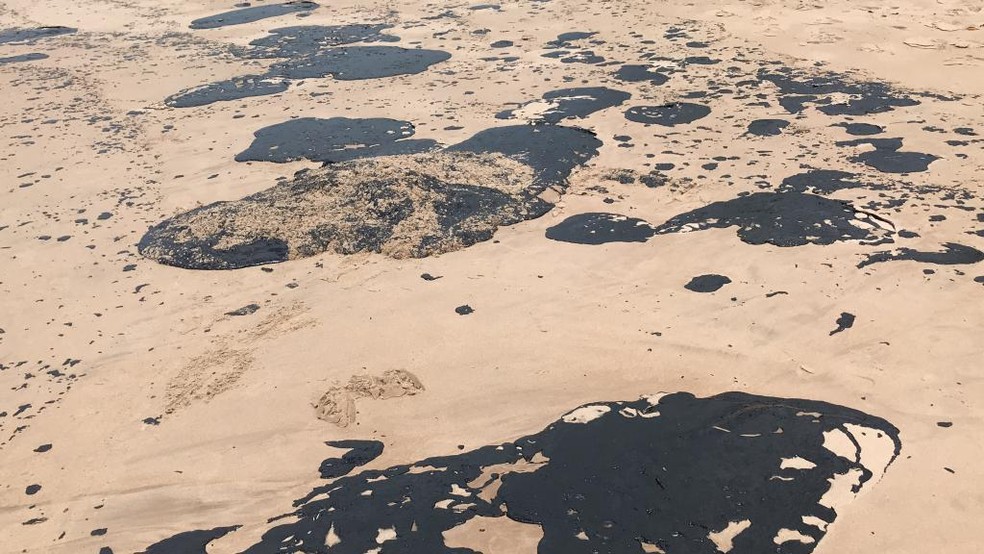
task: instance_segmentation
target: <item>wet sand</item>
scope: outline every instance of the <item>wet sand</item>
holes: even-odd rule
[[[488,4],[79,2],[0,1],[0,134],[0,384],[0,553],[481,552],[822,553],[980,551],[975,525],[984,515],[984,382],[979,375],[984,314],[984,10],[967,0],[909,0],[901,6],[795,2],[627,3],[556,0]]]

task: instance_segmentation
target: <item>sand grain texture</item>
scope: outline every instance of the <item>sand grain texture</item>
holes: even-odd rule
[[[0,0],[0,392],[0,554],[336,552],[657,552],[978,554],[984,509],[984,417],[980,330],[984,325],[984,9],[972,0],[908,0],[892,3],[713,0],[704,3],[562,0],[470,4],[339,0],[328,3]]]

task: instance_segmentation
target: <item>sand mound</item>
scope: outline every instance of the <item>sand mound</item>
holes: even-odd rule
[[[490,238],[497,228],[541,216],[553,206],[535,195],[532,185],[535,176],[531,167],[501,155],[458,152],[384,157],[340,163],[316,170],[299,172],[293,179],[237,201],[213,203],[173,217],[151,228],[138,245],[142,255],[168,265],[197,269],[231,269],[310,256],[325,252],[347,253],[374,252],[397,258],[416,258],[457,250]]]
[[[352,376],[347,385],[331,387],[314,405],[318,418],[344,428],[355,420],[356,416],[355,399],[362,398],[384,399],[417,394],[425,389],[416,376],[406,370],[388,370],[381,376],[374,376],[365,374]]]

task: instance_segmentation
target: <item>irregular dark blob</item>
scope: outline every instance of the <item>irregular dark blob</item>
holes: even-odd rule
[[[195,107],[211,104],[216,102],[234,100],[257,96],[277,94],[286,91],[289,87],[289,81],[267,75],[248,75],[234,77],[230,79],[184,90],[165,99],[165,104],[172,107],[179,108]]]
[[[381,455],[384,449],[384,445],[381,441],[369,440],[342,440],[326,442],[328,446],[351,449],[340,458],[332,458],[324,460],[319,470],[322,479],[332,479],[349,474],[355,468],[365,465]]]
[[[827,195],[840,190],[861,187],[876,189],[885,188],[864,183],[858,180],[859,176],[853,173],[835,170],[822,170],[812,170],[787,177],[783,180],[779,188],[780,191],[812,192],[816,194]]]
[[[560,223],[547,229],[546,238],[553,240],[578,244],[597,245],[614,242],[644,242],[655,235],[654,229],[643,220],[612,213],[583,213],[568,217]]]
[[[605,58],[596,54],[591,50],[580,50],[572,52],[564,50],[556,50],[542,55],[542,57],[551,58],[559,58],[562,63],[582,63],[591,65],[595,64],[599,64],[605,61]]]
[[[847,133],[854,136],[868,136],[878,134],[884,132],[884,128],[880,126],[866,123],[839,123],[834,126],[844,127]]]
[[[26,487],[25,492],[26,495],[33,495],[40,491],[42,487],[38,484],[31,484]]]
[[[978,276],[974,278],[974,282],[984,284],[984,275],[980,276]]]
[[[718,63],[722,60],[715,59],[705,56],[690,56],[692,57],[687,57],[683,60],[685,65],[691,64],[696,65],[713,65]]]
[[[866,255],[864,260],[856,266],[860,268],[877,263],[892,261],[913,261],[941,265],[953,265],[972,264],[984,261],[984,252],[971,247],[951,242],[943,243],[944,250],[940,252],[932,252],[920,251],[910,248],[900,248],[893,251],[884,251]]]
[[[138,244],[138,249],[143,255],[150,248],[161,249],[169,253],[168,265],[192,269],[225,269],[240,268],[287,261],[289,253],[289,247],[285,241],[275,238],[255,238],[249,241],[237,243],[225,248],[217,247],[223,237],[223,233],[201,239],[179,241],[175,239],[184,232],[184,228],[179,224],[172,223],[170,219],[165,221],[150,228]],[[209,207],[204,206],[191,211],[184,215],[192,215]]]
[[[698,104],[677,102],[659,106],[640,106],[631,108],[625,112],[626,119],[637,123],[654,124],[671,127],[676,125],[690,123],[706,116],[711,113],[711,109],[704,105]]]
[[[455,308],[455,311],[457,314],[462,316],[471,314],[475,311],[472,307],[466,304],[467,305],[462,305]]]
[[[953,131],[958,134],[966,136],[977,136],[977,134],[972,128],[964,127],[956,128]]]
[[[539,114],[536,120],[553,124],[568,118],[583,118],[601,110],[620,105],[631,97],[629,93],[604,87],[585,87],[583,88],[570,88],[551,91],[544,94],[542,100],[550,103],[553,107]],[[518,108],[501,112],[495,116],[499,119],[510,119],[515,117],[515,112],[528,105],[540,101],[534,101],[523,104]]]
[[[278,35],[272,40],[275,47],[269,49],[259,48],[244,55],[251,59],[286,56],[291,58],[274,64],[264,74],[237,77],[181,91],[165,99],[166,104],[173,107],[201,106],[215,102],[283,92],[288,88],[291,80],[331,77],[338,80],[362,80],[420,73],[432,65],[450,59],[450,54],[441,51],[420,49],[408,49],[392,46],[356,46],[320,49],[299,56],[294,50],[307,51],[308,41],[319,40],[302,33],[295,41],[292,35]]]
[[[567,32],[559,34],[556,40],[547,43],[547,46],[551,48],[557,48],[570,47],[569,43],[573,41],[581,40],[592,37],[598,33],[596,32],[590,32],[575,31],[571,32]]]
[[[142,554],[207,554],[206,548],[209,543],[230,533],[240,528],[240,524],[235,526],[219,527],[208,530],[197,530],[180,533],[149,546]]]
[[[142,423],[149,425],[153,425],[155,426],[160,424],[160,418],[159,416],[157,417],[149,417],[142,420]]]
[[[898,107],[918,106],[918,101],[894,91],[886,84],[874,82],[852,83],[846,76],[835,73],[828,73],[821,75],[809,75],[790,68],[782,67],[775,69],[761,69],[758,74],[759,79],[773,83],[778,88],[781,95],[780,104],[791,113],[797,113],[804,110],[807,103],[817,104],[819,111],[828,115],[852,115],[857,116],[888,111]],[[841,103],[833,103],[833,95],[847,95],[850,99]]]
[[[338,162],[367,157],[417,153],[434,149],[438,145],[432,140],[407,140],[416,132],[411,122],[384,118],[351,119],[342,117],[336,117],[331,119],[299,118],[262,128],[254,133],[254,140],[248,149],[235,156],[236,161],[268,161],[280,163],[304,159],[320,162]]]
[[[114,554],[113,550],[109,547],[101,547],[98,554]]]
[[[538,195],[548,185],[566,186],[566,176],[580,160],[571,143],[555,142],[523,145],[510,142],[502,146],[517,149],[515,159],[481,152],[490,144],[476,139],[472,149],[396,157],[382,157],[331,164],[317,170],[298,172],[294,178],[239,200],[214,203],[177,215],[150,228],[138,245],[141,254],[164,264],[193,269],[232,269],[331,252],[339,254],[374,252],[397,258],[417,258],[457,250],[491,238],[497,228],[540,217],[553,207]],[[538,168],[519,161],[525,153],[534,164],[543,156],[549,165]]]
[[[435,50],[409,49],[393,46],[351,46],[323,50],[309,56],[293,59],[275,64],[270,69],[270,75],[295,79],[322,78],[330,75],[337,80],[363,80],[421,73],[432,65],[445,61],[451,57],[449,53]]]
[[[98,529],[95,529],[90,532],[90,536],[103,536],[107,533],[108,529],[106,528],[102,528]]]
[[[706,274],[692,278],[684,287],[688,290],[700,293],[706,293],[715,292],[727,284],[732,283],[731,279],[726,276],[715,274]]]
[[[828,525],[838,517],[833,508],[819,503],[835,478],[850,481],[854,494],[887,470],[878,451],[869,456],[868,446],[877,441],[893,452],[889,465],[900,453],[899,431],[887,421],[852,409],[816,401],[767,397],[732,392],[706,398],[680,393],[625,402],[604,402],[578,407],[537,434],[459,454],[430,458],[381,470],[367,470],[318,487],[299,500],[286,522],[271,526],[244,554],[327,552],[325,544],[344,554],[374,550],[426,554],[475,552],[469,549],[447,547],[441,534],[476,517],[509,517],[512,521],[540,526],[543,533],[538,552],[580,554],[597,553],[642,554],[655,548],[665,552],[710,553],[718,551],[710,535],[743,520],[753,523],[734,537],[732,554],[809,554],[823,538]],[[838,434],[856,450],[842,457],[824,447],[824,434]],[[795,530],[812,540],[809,544],[793,540],[777,545],[773,541],[781,529]],[[800,470],[783,462],[792,459],[807,460],[814,467]],[[818,525],[804,524],[804,518],[818,518]],[[202,551],[173,549],[173,553]]]
[[[271,30],[269,35],[249,42],[255,49],[244,51],[243,56],[251,59],[274,58],[289,58],[311,56],[326,48],[355,43],[398,42],[401,38],[383,32],[393,26],[388,24],[350,24],[348,25],[325,26],[311,25],[284,27]]]
[[[249,304],[238,309],[225,313],[225,315],[230,316],[241,316],[250,315],[254,313],[260,309],[260,305],[253,303],[255,304]]]
[[[49,443],[47,444],[43,444],[34,449],[34,452],[41,453],[47,452],[51,450],[53,446]]]
[[[855,315],[847,312],[842,312],[841,314],[835,322],[837,326],[834,330],[830,331],[829,335],[833,335],[841,332],[852,327],[855,321]]]
[[[752,135],[759,136],[773,136],[781,134],[783,129],[789,125],[789,121],[781,119],[759,119],[751,122],[748,126],[747,132]]]
[[[40,53],[30,53],[26,54],[0,58],[0,65],[3,65],[11,63],[18,63],[41,60],[50,57],[46,54]]]
[[[513,46],[515,44],[511,41],[507,40],[499,40],[501,41],[496,41],[490,44],[490,48],[504,48]]]
[[[937,422],[937,425],[942,428],[948,428],[952,427],[953,423],[948,421],[941,421]]]
[[[435,276],[428,273],[424,273],[420,276],[423,280],[428,281],[434,281],[439,279],[443,277],[444,276]]]
[[[638,82],[647,81],[654,85],[661,85],[668,81],[667,75],[652,70],[650,66],[646,65],[622,65],[615,74],[615,78],[621,81],[628,82]]]
[[[496,228],[543,216],[553,206],[538,196],[548,187],[566,188],[569,173],[596,155],[602,143],[589,131],[556,125],[516,125],[489,129],[441,152],[397,157],[381,157],[337,163],[312,172],[300,172],[292,179],[238,201],[210,203],[152,226],[137,245],[141,254],[158,262],[191,269],[233,269],[305,257],[328,251],[344,254],[367,252],[385,253],[394,257],[421,257],[463,248],[491,238]],[[483,172],[478,184],[461,183],[461,172],[472,175]],[[399,225],[409,218],[416,218],[414,225]]]
[[[884,173],[910,173],[926,171],[931,163],[939,158],[933,155],[917,152],[877,150],[860,154],[852,159],[859,161]]]
[[[0,31],[0,44],[18,44],[23,45],[34,44],[39,40],[52,37],[76,33],[78,29],[61,26],[44,26],[35,28],[18,28],[8,29]]]
[[[892,138],[894,139],[859,139],[837,142],[836,146],[855,146],[866,144],[874,146],[874,150],[861,153],[851,158],[851,160],[863,163],[879,171],[887,173],[909,173],[926,171],[930,163],[940,158],[934,155],[917,152],[901,151],[902,145],[902,139]]]
[[[228,26],[245,24],[268,18],[294,13],[311,11],[319,7],[318,3],[307,1],[293,1],[280,4],[254,6],[226,12],[192,21],[189,27],[193,29],[210,29]]]
[[[724,201],[719,201],[674,217],[656,228],[656,234],[676,233],[715,228],[739,227],[737,233],[742,242],[758,245],[767,243],[784,247],[812,244],[825,245],[847,240],[872,240],[889,234],[885,227],[891,225],[880,217],[855,210],[849,202],[825,198],[821,196],[790,191],[781,193],[759,192]],[[863,218],[872,228],[859,225]]]
[[[579,128],[554,125],[515,125],[487,129],[462,142],[448,148],[449,152],[496,153],[519,160],[533,168],[535,173],[533,190],[537,193],[550,186],[566,186],[566,180],[573,170],[597,155],[602,143],[589,131]]]

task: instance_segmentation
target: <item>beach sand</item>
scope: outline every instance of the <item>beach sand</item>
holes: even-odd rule
[[[1,0],[0,22],[0,463],[0,553],[438,552],[455,546],[481,552],[745,552],[867,553],[980,552],[977,524],[984,516],[984,379],[980,376],[984,319],[984,9],[971,0],[908,0],[896,4],[778,1],[651,2],[519,1],[490,4],[367,1],[234,7],[232,2]],[[501,160],[495,168],[417,174],[397,200],[363,185],[360,200],[265,227],[254,243],[209,229],[213,243],[159,242],[148,230],[218,201],[240,211],[244,197],[341,167],[377,167],[360,159],[398,153],[409,171],[445,150]],[[235,246],[235,269],[197,269],[168,261]],[[401,222],[411,236],[435,237],[441,248],[405,248],[389,233]],[[369,221],[365,206],[394,213],[406,209],[405,221]],[[498,184],[510,164],[528,187]],[[520,202],[524,211],[503,216],[505,202]],[[297,539],[298,520],[318,539]]]

